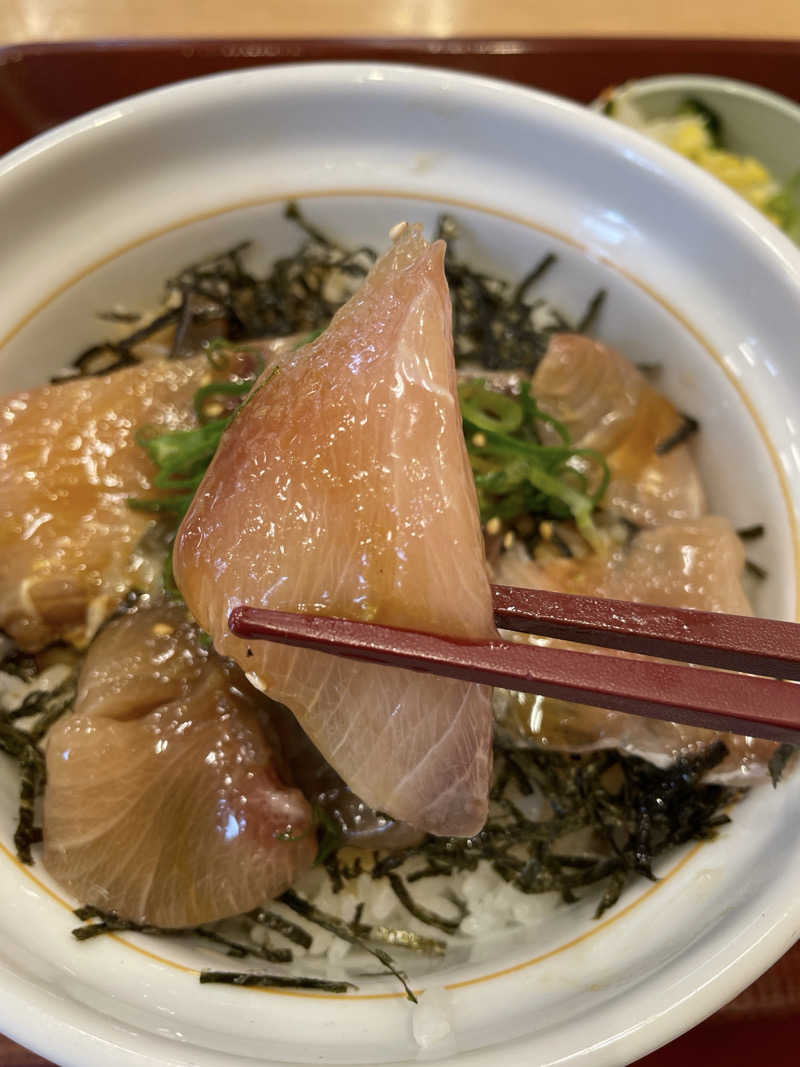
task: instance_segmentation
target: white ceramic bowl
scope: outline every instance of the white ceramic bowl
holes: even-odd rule
[[[772,226],[701,171],[604,118],[562,101],[499,83],[436,71],[364,65],[322,65],[250,71],[187,83],[115,104],[46,134],[0,161],[0,380],[4,391],[35,384],[104,331],[92,313],[116,303],[147,307],[173,269],[207,252],[253,236],[270,257],[291,248],[297,238],[279,211],[286,197],[301,197],[311,218],[348,242],[382,242],[390,224],[406,216],[430,223],[446,204],[465,224],[465,250],[494,268],[517,277],[548,248],[561,258],[544,291],[575,312],[599,284],[610,290],[599,333],[634,359],[664,362],[666,391],[704,423],[699,455],[715,508],[739,523],[765,521],[769,532],[762,550],[771,572],[758,608],[765,614],[796,618],[798,569],[795,503],[800,497],[800,363],[800,254]],[[67,1067],[148,1064],[214,1067],[285,1063],[382,1063],[434,1058],[459,1067],[519,1064],[621,1066],[688,1028],[740,991],[789,947],[800,930],[800,854],[790,847],[800,815],[800,779],[752,793],[717,840],[671,857],[660,867],[661,882],[633,884],[603,922],[591,920],[592,901],[557,909],[547,923],[488,938],[414,982],[427,991],[414,1010],[384,978],[364,979],[358,996],[332,998],[197,985],[196,972],[210,957],[182,946],[133,935],[78,945],[70,937],[70,904],[40,868],[22,869],[12,857],[15,778],[3,763],[0,779],[0,1029]],[[445,1020],[441,1040],[425,1050],[414,1037],[428,1028],[418,1010]]]

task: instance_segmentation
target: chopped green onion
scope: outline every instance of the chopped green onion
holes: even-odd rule
[[[524,417],[524,412],[521,402],[512,397],[486,388],[481,380],[473,379],[463,384],[459,389],[459,399],[463,418],[477,428],[504,433],[513,433],[521,427]]]
[[[206,408],[209,398],[224,395],[242,396],[247,394],[253,386],[253,379],[249,379],[239,382],[225,382],[211,383],[198,389],[194,397],[194,409],[201,420],[207,418]]]
[[[187,430],[170,431],[149,438],[142,430],[137,436],[137,442],[146,452],[159,471],[176,474],[198,463],[205,461],[210,462],[224,431],[230,423],[230,416],[210,421],[199,427]]]
[[[595,450],[572,448],[566,427],[539,409],[526,382],[517,398],[504,395],[488,388],[483,379],[473,379],[459,386],[459,397],[470,459],[484,523],[493,517],[510,521],[531,513],[557,518],[572,517],[581,534],[596,552],[603,547],[604,541],[591,515],[607,489],[610,473],[605,458]],[[539,440],[537,422],[550,424],[562,439],[563,445],[542,445]],[[590,493],[586,474],[575,466],[576,458],[596,467],[600,473],[598,486]]]

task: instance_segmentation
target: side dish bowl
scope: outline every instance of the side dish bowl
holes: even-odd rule
[[[698,100],[712,110],[721,120],[725,133],[726,146],[734,152],[759,159],[780,181],[788,181],[797,173],[800,156],[800,106],[785,97],[755,85],[732,79],[698,74],[694,75],[667,75],[634,80],[605,91],[593,106],[600,109],[612,102],[627,102],[635,105],[646,120],[670,118],[675,115],[687,98]]]
[[[548,250],[560,256],[544,293],[575,314],[600,286],[609,292],[597,334],[638,362],[662,363],[664,392],[704,424],[697,455],[715,509],[740,526],[762,521],[768,530],[758,559],[769,571],[756,607],[760,614],[795,619],[798,609],[797,503],[800,499],[800,368],[794,354],[800,330],[800,252],[764,218],[691,164],[604,117],[554,98],[479,78],[405,67],[334,64],[247,71],[180,84],[104,108],[50,132],[0,160],[4,249],[0,265],[0,384],[4,393],[42,383],[77,351],[104,336],[99,308],[156,306],[165,279],[183,264],[247,238],[255,241],[264,262],[290,250],[295,239],[281,209],[287,198],[300,199],[310,220],[348,244],[384,245],[390,225],[405,217],[432,227],[443,208],[459,216],[470,257],[509,277],[519,277]],[[362,976],[358,994],[339,997],[197,985],[197,972],[214,957],[183,945],[129,934],[78,944],[70,936],[73,906],[39,865],[24,869],[13,856],[16,780],[0,758],[0,1030],[66,1066],[310,1063],[396,1063],[431,1058],[453,1065],[526,1063],[620,1067],[689,1028],[739,992],[786,950],[800,933],[800,854],[791,847],[800,815],[800,778],[752,792],[717,838],[666,858],[656,883],[636,882],[602,921],[593,920],[594,899],[543,909],[541,921],[482,937],[411,979],[423,996],[414,1008],[385,977]]]

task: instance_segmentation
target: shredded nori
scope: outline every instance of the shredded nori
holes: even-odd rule
[[[20,771],[20,787],[17,826],[13,837],[18,859],[27,866],[33,863],[31,847],[41,840],[41,829],[35,825],[36,803],[46,784],[45,758],[39,744],[50,726],[69,710],[74,703],[76,678],[74,673],[53,691],[35,691],[27,696],[19,708],[11,712],[0,710],[0,749],[16,761]],[[13,656],[2,664],[2,670],[8,671],[15,661]],[[25,729],[16,724],[20,719],[30,719]],[[25,662],[24,654],[19,658]]]
[[[558,257],[549,252],[519,283],[513,284],[476,269],[458,257],[455,247],[459,232],[457,223],[451,216],[443,215],[439,220],[437,236],[446,241],[445,269],[453,308],[453,339],[456,364],[465,362],[478,363],[490,370],[519,369],[532,373],[543,357],[553,334],[561,332],[586,332],[594,325],[606,294],[601,289],[590,299],[585,310],[575,324],[566,315],[542,298],[530,298],[531,292],[555,264]],[[545,321],[537,321],[537,314]]]
[[[273,948],[266,944],[258,945],[253,942],[243,943],[221,934],[219,930],[206,926],[195,927],[191,932],[198,936],[206,939],[226,948],[226,955],[238,958],[253,956],[275,963],[291,963],[294,957],[291,949]]]
[[[46,776],[44,756],[32,741],[25,748],[20,757],[21,782],[20,787],[17,827],[14,836],[14,843],[19,860],[27,865],[32,865],[33,861],[31,850],[31,846],[41,840],[41,830],[34,825],[36,798],[43,792]]]
[[[236,342],[320,331],[358,287],[377,258],[375,249],[364,246],[350,250],[340,245],[309,222],[294,202],[288,203],[284,214],[300,228],[305,238],[293,254],[277,259],[263,275],[248,269],[244,261],[251,242],[245,242],[187,266],[167,282],[163,296],[164,311],[126,335],[88,346],[73,362],[74,374],[102,375],[138,362],[137,347],[162,331],[173,329],[170,347],[171,358],[183,358],[209,340],[210,335]],[[601,311],[605,293],[602,289],[589,299],[584,312],[575,321],[543,299],[530,294],[557,260],[550,252],[516,284],[475,269],[456,255],[458,227],[450,215],[441,216],[436,233],[447,240],[445,267],[453,308],[455,362],[475,361],[490,369],[535,369],[554,333],[566,331],[588,332]],[[131,320],[131,315],[111,312],[101,317],[121,323]]]
[[[124,367],[134,365],[140,361],[133,351],[136,347],[160,331],[172,325],[179,319],[180,309],[171,308],[156,316],[143,326],[135,330],[122,339],[115,341],[110,340],[89,346],[78,355],[73,362],[72,366],[76,374],[83,376],[94,376],[107,374]],[[65,379],[56,378],[55,383]]]
[[[763,524],[757,524],[737,530],[738,537],[743,541],[748,541],[757,540],[764,536],[765,532],[765,528]],[[745,569],[751,576],[759,580],[763,580],[768,577],[768,573],[766,569],[757,563],[750,559],[745,559]],[[774,774],[773,781],[775,781]]]
[[[382,926],[364,927],[359,926],[358,931],[363,932],[363,936],[374,942],[381,942],[391,946],[406,949],[430,956],[441,956],[445,954],[447,947],[447,943],[440,939],[421,936],[415,932],[399,928]]]
[[[699,424],[698,420],[691,416],[686,414],[681,414],[682,423],[672,434],[660,441],[655,446],[655,451],[657,455],[662,456],[667,454],[676,447],[684,442],[699,430]]]
[[[392,888],[399,900],[410,914],[425,924],[436,927],[448,934],[455,934],[468,913],[466,905],[454,894],[449,894],[448,898],[455,905],[457,913],[454,918],[446,918],[421,905],[414,900],[404,880],[395,872],[388,872],[387,877]]]
[[[458,871],[473,871],[486,860],[500,876],[524,893],[558,892],[567,902],[575,900],[577,890],[605,883],[597,917],[616,902],[623,888],[637,873],[653,880],[653,864],[666,850],[690,841],[710,838],[729,820],[723,809],[742,794],[737,790],[703,782],[702,777],[725,758],[728,748],[719,740],[700,753],[681,758],[664,770],[640,758],[610,749],[588,754],[566,754],[518,746],[498,737],[494,747],[495,768],[489,818],[480,833],[468,839],[427,836],[419,845],[389,854],[376,854],[371,877],[387,879],[403,905],[417,920],[452,934],[458,930],[467,910],[457,898],[451,898],[458,910],[458,917],[442,916],[416,903],[408,886],[424,878],[448,876]],[[546,804],[545,816],[535,820],[525,815],[515,797],[537,794]],[[579,831],[593,844],[590,850],[578,853],[562,842]],[[422,864],[408,872],[414,860]]]
[[[768,764],[768,768],[772,781],[773,787],[777,787],[790,760],[798,750],[798,746],[783,741],[777,748],[770,759]]]
[[[641,362],[636,364],[637,369],[650,381],[656,381],[660,376],[663,370],[663,364],[659,362]]]
[[[307,949],[311,947],[313,939],[304,928],[270,911],[263,909],[257,909],[248,915],[254,922],[278,933],[300,947]]]
[[[370,248],[343,249],[310,225],[292,202],[286,207],[286,216],[296,222],[306,237],[294,254],[276,260],[263,277],[248,270],[243,261],[251,242],[242,242],[222,252],[184,267],[177,275],[167,281],[163,298],[166,310],[125,336],[90,346],[75,359],[73,367],[79,374],[102,374],[138,362],[137,347],[161,331],[173,327],[169,356],[180,359],[196,350],[213,336],[236,342],[312,332],[325,327],[336,310],[356,290],[377,256]]]
[[[282,976],[251,972],[226,972],[206,970],[200,973],[200,984],[216,983],[221,984],[229,984],[242,987],[307,989],[330,993],[341,994],[357,988],[353,983],[308,977]]]
[[[85,905],[73,910],[76,917],[87,924],[72,930],[72,935],[79,941],[86,941],[105,934],[116,932],[138,932],[156,935],[167,933],[179,933],[179,931],[167,931],[150,924],[143,924],[123,918],[112,911],[105,911],[91,905]]]
[[[377,958],[381,964],[399,980],[409,1001],[417,1004],[417,999],[408,984],[407,976],[397,968],[391,957],[381,949],[369,944],[353,927],[342,920],[327,914],[291,890],[287,890],[279,899],[284,904],[301,916],[337,937],[362,949]],[[358,915],[356,921],[356,928],[358,923]]]
[[[193,936],[202,938],[224,949],[225,955],[237,958],[254,957],[277,963],[292,963],[293,955],[290,949],[272,947],[249,940],[245,942],[231,937],[221,931],[222,923],[208,924],[182,929],[169,929],[141,923],[121,917],[115,912],[102,910],[94,906],[84,906],[74,910],[74,914],[85,924],[72,930],[73,936],[79,941],[87,941],[106,934],[118,932],[133,932],[160,936],[183,937]],[[303,947],[309,947],[312,941],[309,937]]]
[[[757,524],[745,528],[741,528],[736,531],[739,538],[744,541],[758,539],[764,536],[765,532],[765,528],[763,524]]]
[[[139,321],[142,317],[139,312],[130,312],[111,310],[96,313],[96,317],[101,320],[110,322],[131,324]]]
[[[607,296],[606,290],[599,290],[591,299],[586,309],[581,317],[578,321],[575,330],[577,333],[586,334],[592,331],[596,321],[599,317]]]
[[[745,560],[745,568],[748,573],[758,580],[765,580],[768,576],[768,571],[762,566],[749,558]]]

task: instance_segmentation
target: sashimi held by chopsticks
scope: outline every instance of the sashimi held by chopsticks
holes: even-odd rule
[[[800,687],[788,679],[800,679],[800,624],[633,603],[494,585],[495,623],[506,629],[637,653],[625,658],[564,648],[496,641],[479,643],[347,620],[238,607],[230,614],[231,631],[252,641],[264,639],[341,656],[570,701],[589,702],[597,706],[636,715],[778,741],[796,742],[800,733]],[[661,662],[661,658],[679,661],[681,665]]]
[[[229,633],[228,616],[239,605],[337,616],[483,641],[496,639],[475,490],[465,448],[456,393],[449,295],[443,269],[444,243],[427,244],[417,226],[396,233],[394,246],[380,259],[359,291],[334,317],[325,333],[264,373],[225,436],[176,538],[174,557],[175,578],[193,616],[213,637],[217,651],[236,660],[253,682],[290,708],[326,759],[359,797],[375,808],[431,833],[470,836],[482,827],[487,811],[492,721],[489,689],[466,682],[355,663],[316,652],[246,642]]]

